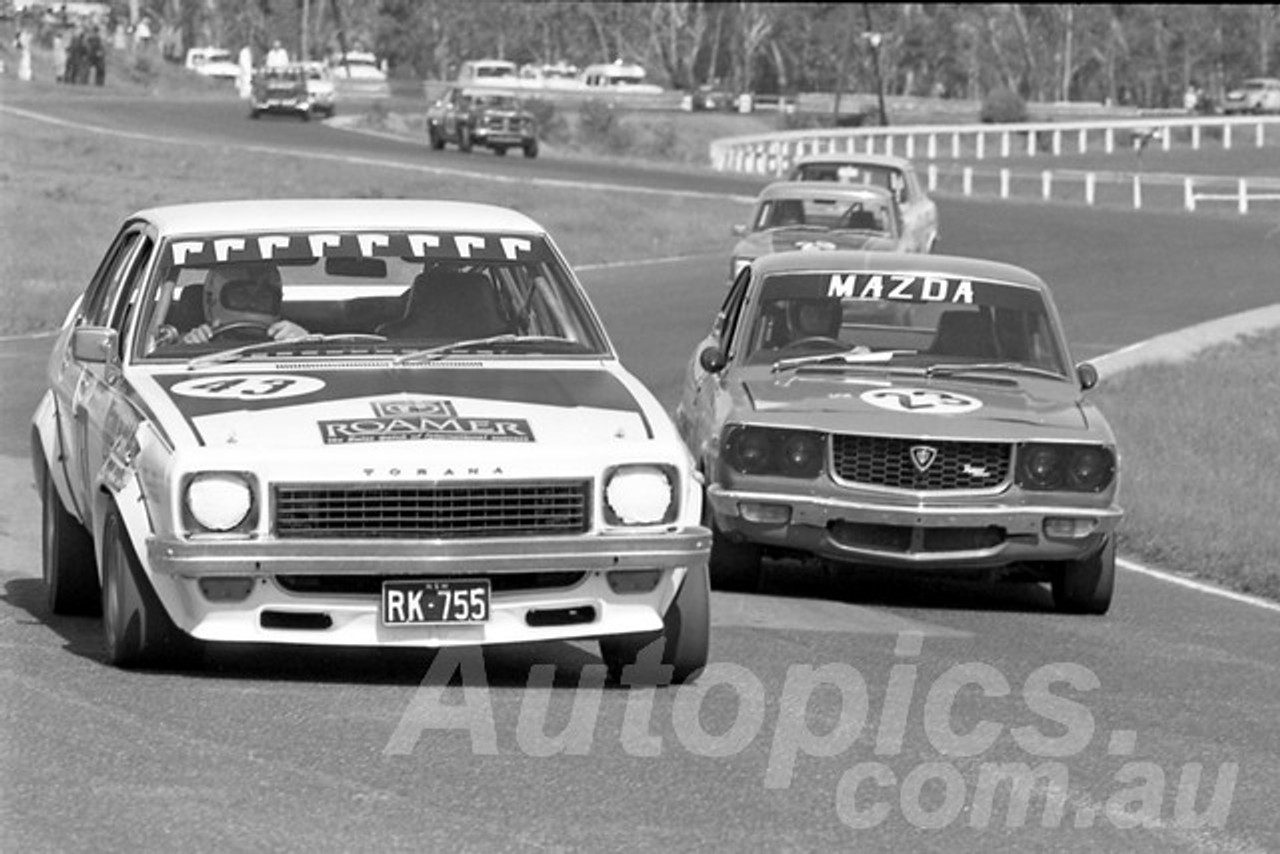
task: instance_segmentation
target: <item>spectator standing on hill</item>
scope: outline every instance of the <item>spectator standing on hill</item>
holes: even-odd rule
[[[18,53],[18,68],[17,75],[19,80],[28,81],[32,80],[31,47],[32,36],[30,31],[24,28],[18,31],[15,38],[14,46]]]
[[[98,27],[94,25],[91,29],[86,40],[86,53],[88,66],[92,71],[94,85],[103,86],[105,82],[106,70],[106,47]]]
[[[67,63],[64,73],[64,82],[71,84],[80,84],[84,82],[84,76],[87,72],[87,61],[85,39],[85,34],[82,28],[77,26],[71,38],[69,45]]]
[[[81,87],[88,82],[88,72],[90,72],[90,64],[88,64],[88,33],[81,27],[77,27],[76,36],[72,37],[72,49],[70,49],[70,63],[72,67],[70,71],[70,81]]]
[[[152,35],[151,27],[147,17],[141,16],[134,28],[133,35],[134,52],[145,52],[149,46]]]
[[[236,83],[239,96],[243,99],[250,99],[252,92],[253,56],[251,47],[247,44],[241,48],[238,57],[238,64],[239,70]]]
[[[287,51],[283,46],[280,40],[277,39],[272,42],[272,46],[266,55],[265,64],[266,68],[279,68],[288,65],[289,61],[289,56]]]
[[[53,33],[51,48],[51,55],[55,82],[66,82],[65,74],[68,58],[67,41],[64,31],[60,28]]]
[[[1195,80],[1191,80],[1184,94],[1183,101],[1184,110],[1189,114],[1194,114],[1199,111],[1201,99],[1201,91]]]

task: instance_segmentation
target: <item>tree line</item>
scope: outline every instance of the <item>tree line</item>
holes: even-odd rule
[[[644,65],[654,83],[687,90],[712,81],[733,92],[792,93],[811,91],[873,92],[882,84],[885,94],[980,99],[996,88],[1009,89],[1029,101],[1097,101],[1146,107],[1177,106],[1187,85],[1196,84],[1212,96],[1247,76],[1280,76],[1280,4],[808,3],[663,1],[659,2],[495,2],[491,0],[130,0],[155,17],[178,26],[189,44],[262,44],[279,37],[294,51],[318,55],[343,45],[360,45],[386,59],[394,77],[449,80],[465,59],[500,58],[523,64],[571,63],[579,66],[622,59]]]

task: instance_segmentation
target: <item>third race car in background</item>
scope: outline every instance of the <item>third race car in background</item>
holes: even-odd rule
[[[902,227],[901,213],[891,192],[881,187],[832,185],[807,182],[777,182],[766,187],[758,196],[750,225],[734,225],[731,232],[741,238],[733,249],[730,266],[730,280],[754,259],[770,253],[794,250],[872,249],[885,251],[909,249]]]
[[[909,247],[915,251],[932,252],[936,250],[939,232],[939,218],[936,204],[928,194],[911,161],[905,158],[886,154],[845,154],[812,156],[798,160],[789,171],[787,179],[793,181],[828,181],[886,187],[895,194],[902,214],[903,227]]]

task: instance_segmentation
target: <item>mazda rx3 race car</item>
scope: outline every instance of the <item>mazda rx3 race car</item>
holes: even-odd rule
[[[732,285],[711,331],[692,356],[676,415],[677,424],[706,479],[706,507],[713,531],[712,585],[733,589],[755,589],[763,555],[817,557],[838,568],[856,564],[1051,582],[1055,606],[1065,612],[1104,613],[1113,595],[1119,454],[1103,415],[1082,396],[1098,379],[1093,365],[1073,365],[1047,285],[1021,268],[981,260],[918,254],[834,251],[777,253],[758,259],[743,270]]]
[[[451,202],[302,200],[212,203],[151,209],[127,217],[56,341],[49,367],[50,387],[33,418],[33,461],[43,500],[44,577],[54,613],[102,613],[108,661],[123,666],[179,661],[205,643],[244,642],[376,647],[429,647],[594,638],[615,675],[643,650],[676,681],[691,678],[707,660],[709,532],[701,525],[701,495],[687,451],[662,407],[621,364],[585,294],[549,236],[529,218],[502,208]]]

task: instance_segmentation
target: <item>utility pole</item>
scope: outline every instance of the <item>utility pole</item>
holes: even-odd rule
[[[863,36],[871,46],[873,62],[873,71],[877,93],[880,125],[888,127],[889,123],[886,109],[883,83],[880,66],[879,48],[882,40],[882,34],[875,30],[869,4],[864,3],[863,8],[867,29]]]
[[[310,4],[310,0],[302,0],[301,19],[300,50],[300,60],[307,61],[311,59],[309,48],[309,37],[310,23],[309,18]]]

